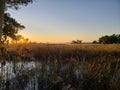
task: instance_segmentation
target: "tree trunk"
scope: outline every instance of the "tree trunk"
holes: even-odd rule
[[[5,0],[0,0],[0,49],[2,44],[1,42],[2,36],[2,29],[4,21],[4,17],[5,5]]]

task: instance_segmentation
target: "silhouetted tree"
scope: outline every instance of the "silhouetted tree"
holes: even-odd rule
[[[118,34],[119,35],[114,34],[109,36],[107,35],[103,36],[99,38],[99,43],[107,44],[120,43],[120,35]]]
[[[81,44],[82,42],[82,40],[75,40],[77,41],[73,40],[72,43],[73,44]]]
[[[22,6],[22,5],[26,6],[31,2],[34,0],[0,0],[0,48],[1,46],[2,35],[4,24],[4,14],[6,9],[7,11],[7,8],[13,8],[17,10],[18,9],[20,9],[18,8]]]
[[[95,40],[91,43],[96,44],[97,44],[99,43]]]
[[[17,35],[13,38],[12,43],[17,43],[15,44],[23,43],[21,44],[25,43],[23,44],[28,43],[29,39],[27,38],[25,38],[21,35]]]
[[[4,43],[7,39],[7,37],[9,37],[13,39],[16,38],[16,34],[19,32],[17,31],[25,28],[25,27],[16,21],[14,18],[10,17],[10,14],[6,13],[4,16],[4,25],[2,35],[2,42]]]
[[[25,38],[24,41],[26,43],[28,43],[29,39],[27,38]]]
[[[16,35],[14,39],[12,39],[16,41],[16,45],[18,41],[23,40],[24,40],[24,37],[21,35]]]

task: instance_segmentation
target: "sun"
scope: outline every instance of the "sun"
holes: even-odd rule
[[[20,39],[20,42],[23,43],[24,41],[24,39]]]

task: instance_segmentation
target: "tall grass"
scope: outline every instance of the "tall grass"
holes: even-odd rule
[[[9,60],[20,61],[24,63],[27,61],[34,61],[36,62],[35,67],[32,68],[34,69],[28,70],[27,69],[20,71],[23,73],[18,73],[15,78],[16,82],[18,81],[22,86],[18,88],[25,90],[26,86],[30,85],[37,84],[31,89],[29,90],[120,90],[120,84],[119,86],[120,80],[120,46],[119,44],[101,45],[73,45],[53,45],[33,44],[29,44],[27,45],[21,46],[14,48],[10,47],[9,50]],[[16,65],[15,64],[15,70],[18,70],[16,69]],[[34,82],[31,84],[29,83]],[[21,84],[25,83],[24,84],[24,85]]]

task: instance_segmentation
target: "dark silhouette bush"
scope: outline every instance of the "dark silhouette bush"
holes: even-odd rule
[[[103,36],[99,38],[99,43],[106,44],[107,44],[120,43],[120,34],[114,34],[109,36],[107,35]]]

